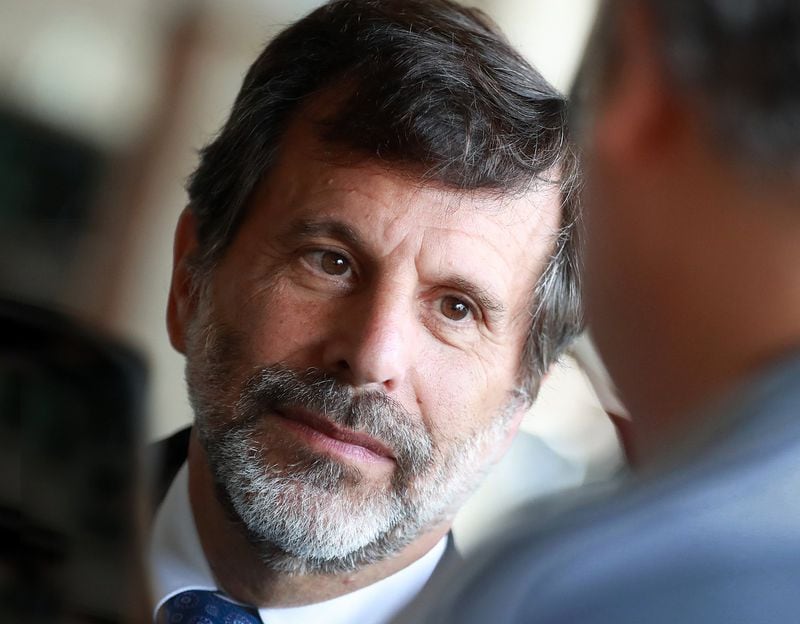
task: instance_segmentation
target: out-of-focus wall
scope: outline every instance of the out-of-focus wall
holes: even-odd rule
[[[478,2],[464,3],[480,7],[495,19],[512,42],[543,74],[553,84],[563,92],[568,92],[597,8],[597,0],[483,0]]]

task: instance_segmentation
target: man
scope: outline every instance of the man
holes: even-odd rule
[[[452,515],[511,439],[544,374],[577,329],[574,162],[565,131],[565,101],[509,45],[480,14],[444,0],[343,0],[325,5],[277,36],[250,68],[229,120],[217,139],[206,148],[188,186],[190,202],[177,227],[167,327],[174,347],[186,355],[189,392],[195,415],[186,465],[177,471],[156,517],[151,550],[158,616],[163,622],[196,605],[224,615],[235,601],[266,622],[384,622],[423,586],[445,551]],[[186,590],[213,590],[220,597]]]
[[[505,532],[500,543],[446,589],[437,604],[408,619],[413,622],[640,623],[781,623],[797,621],[800,605],[800,279],[800,5],[794,0],[612,0],[601,8],[601,20],[578,82],[587,168],[585,286],[586,320],[631,416],[630,441],[642,471],[612,498],[590,504],[537,526],[533,510]]]

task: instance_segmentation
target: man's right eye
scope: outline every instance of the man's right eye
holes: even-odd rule
[[[463,300],[451,295],[448,295],[441,300],[440,309],[443,315],[449,319],[458,322],[464,320],[472,314],[472,309],[470,305]]]
[[[307,258],[312,267],[328,275],[338,277],[344,277],[349,275],[352,271],[351,265],[349,259],[343,255],[329,250],[315,250],[307,254]]]

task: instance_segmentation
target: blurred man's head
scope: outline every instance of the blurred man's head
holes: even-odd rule
[[[565,100],[503,40],[481,14],[445,1],[344,1],[327,4],[279,35],[251,67],[225,129],[206,149],[189,185],[190,204],[178,227],[169,323],[173,344],[187,355],[187,375],[203,457],[221,501],[268,565],[286,571],[339,572],[386,558],[448,520],[490,462],[501,453],[545,372],[578,329],[575,163],[565,131]]]
[[[602,4],[599,22],[575,88],[576,110],[586,156],[587,176],[586,308],[590,329],[626,403],[635,418],[666,419],[722,392],[731,382],[796,342],[800,303],[797,263],[800,246],[800,212],[797,200],[800,183],[800,4],[792,0],[613,0]]]

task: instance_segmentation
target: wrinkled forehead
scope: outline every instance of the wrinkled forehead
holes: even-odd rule
[[[388,231],[455,230],[472,237],[477,245],[491,242],[503,255],[515,245],[526,250],[526,257],[537,258],[543,246],[548,249],[560,226],[561,212],[559,173],[555,170],[551,177],[531,182],[527,188],[513,191],[500,191],[493,189],[461,190],[426,178],[418,166],[383,162],[373,157],[336,148],[319,139],[310,124],[295,124],[287,133],[278,163],[259,184],[249,207],[249,211],[270,211],[275,218],[285,214],[300,215],[307,220],[339,220],[352,221],[351,229],[384,228]]]
[[[461,274],[470,272],[487,284],[498,283],[514,309],[528,308],[536,282],[550,258],[561,223],[560,172],[557,167],[513,190],[453,188],[428,176],[424,165],[383,160],[373,154],[356,151],[325,138],[319,124],[329,106],[335,106],[335,92],[328,93],[333,102],[315,99],[296,113],[283,134],[274,164],[254,190],[235,238],[271,235],[287,237],[302,232],[325,232],[350,241],[368,241],[375,258],[402,240],[416,250],[413,257],[435,260]]]
[[[310,240],[316,236],[346,243],[369,259],[385,258],[392,254],[397,261],[418,263],[418,269],[432,281],[435,274],[449,273],[465,280],[473,278],[488,285],[499,283],[500,297],[528,304],[534,285],[550,257],[561,222],[559,175],[554,171],[552,178],[532,182],[527,189],[511,192],[491,190],[460,190],[426,179],[418,170],[341,150],[319,138],[312,123],[299,119],[287,130],[276,165],[258,185],[242,228],[245,237],[273,236],[293,240]]]

